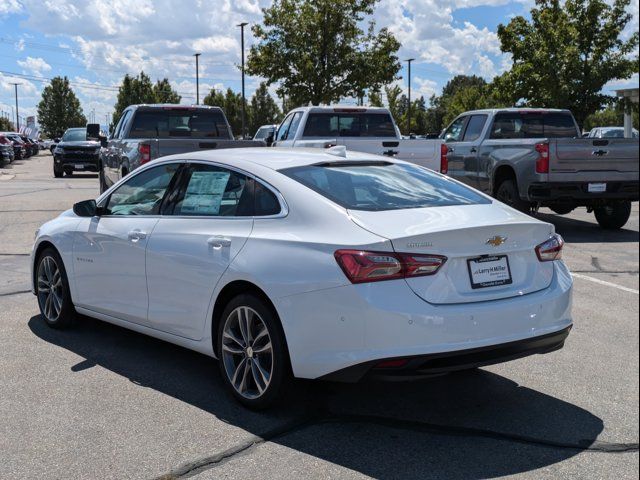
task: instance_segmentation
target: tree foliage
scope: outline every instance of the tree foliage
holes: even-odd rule
[[[622,102],[619,102],[616,106],[603,109],[592,114],[587,117],[584,123],[583,130],[588,131],[597,127],[605,127],[612,126],[619,127],[624,125],[624,107]],[[639,123],[638,104],[634,104],[632,107],[633,128],[639,129]]]
[[[261,125],[275,124],[279,119],[281,114],[277,104],[268,91],[267,84],[262,82],[252,97],[249,110],[249,115],[250,119],[249,126],[249,135],[253,135]]]
[[[374,21],[365,22],[378,0],[275,0],[269,8],[263,9],[263,24],[253,25],[252,31],[258,43],[251,48],[247,64],[247,74],[264,77],[269,84],[280,83],[278,94],[285,93],[295,105],[328,103],[335,102],[345,97],[363,98],[368,89],[376,90],[396,79],[400,68],[400,63],[396,54],[401,45],[388,30],[383,28],[376,33]]]
[[[170,103],[179,103],[181,98],[171,86],[167,78],[160,80],[154,85],[151,81],[150,77],[142,71],[139,75],[134,77],[126,74],[120,86],[114,110],[111,128],[113,129],[118,122],[123,112],[128,106],[137,104]]]
[[[47,137],[52,138],[61,137],[66,129],[74,127],[82,127],[86,125],[87,120],[82,111],[80,102],[71,88],[67,77],[58,77],[52,79],[49,85],[44,88],[42,92],[42,98],[37,107],[38,120],[43,132]]]
[[[532,9],[530,20],[520,16],[513,18],[508,25],[499,25],[498,32],[502,51],[510,53],[513,59],[513,67],[500,78],[501,95],[510,97],[511,102],[541,107],[570,108],[579,124],[583,124],[587,116],[613,101],[613,97],[602,92],[604,85],[611,80],[628,78],[638,70],[638,31],[634,33],[625,41],[621,36],[632,15],[626,11],[631,0],[618,0],[608,3],[603,0],[536,0],[536,7]]]
[[[14,124],[8,119],[4,117],[0,117],[0,131],[13,131],[14,129]]]
[[[230,87],[224,93],[218,90],[212,89],[202,102],[206,105],[220,107],[224,112],[234,135],[240,135],[242,130],[242,97],[240,93],[235,93]],[[248,124],[249,116],[249,110],[247,105],[245,104],[246,120]]]

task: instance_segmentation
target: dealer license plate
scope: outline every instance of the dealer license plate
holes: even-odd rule
[[[467,260],[472,289],[484,288],[510,284],[512,283],[511,272],[507,255],[500,255],[496,256],[484,256]]]

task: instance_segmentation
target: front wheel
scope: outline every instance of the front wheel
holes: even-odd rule
[[[254,409],[264,409],[276,403],[281,397],[290,378],[289,362],[283,332],[276,315],[262,300],[255,296],[243,293],[231,300],[224,310],[218,329],[217,340],[217,349],[221,373],[227,387],[238,401],[247,407]]]
[[[54,328],[66,328],[70,326],[75,322],[76,312],[72,303],[67,275],[62,260],[57,251],[52,248],[46,248],[38,259],[36,273],[36,293],[38,301],[39,309],[47,324]]]
[[[508,179],[503,181],[499,186],[495,197],[500,201],[521,212],[526,213],[530,213],[531,209],[531,204],[521,199],[516,182],[512,179]]]
[[[632,205],[630,201],[623,201],[614,204],[595,208],[594,211],[595,217],[600,226],[605,229],[616,230],[621,229],[626,224],[630,217],[631,213]]]
[[[64,174],[63,170],[62,169],[58,169],[54,167],[53,169],[53,173],[55,178],[62,178]]]

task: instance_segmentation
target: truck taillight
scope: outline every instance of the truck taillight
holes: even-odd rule
[[[339,265],[349,280],[353,283],[362,283],[430,275],[437,273],[447,260],[445,256],[426,254],[416,254],[351,250],[337,250],[334,255]]]
[[[536,173],[544,174],[549,173],[549,143],[539,143],[535,145],[535,149],[538,153],[538,158],[536,162]]]
[[[147,163],[151,160],[151,146],[148,144],[139,144],[138,149],[138,151],[140,155],[140,163],[141,165]]]
[[[558,234],[554,234],[551,238],[539,245],[535,248],[536,254],[540,262],[547,262],[556,260],[560,260],[562,257],[562,252],[564,245],[564,241],[562,237]]]
[[[449,173],[448,172],[448,154],[449,150],[446,144],[442,143],[441,146],[441,152],[440,173],[445,174]]]

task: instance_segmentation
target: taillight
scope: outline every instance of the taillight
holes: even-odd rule
[[[151,146],[148,144],[139,144],[138,149],[138,151],[140,155],[140,163],[141,165],[147,163],[151,160]]]
[[[539,143],[535,145],[535,149],[538,153],[539,156],[536,162],[536,172],[542,174],[549,173],[549,143]]]
[[[361,283],[430,275],[436,274],[448,258],[438,255],[364,251],[354,250],[337,250],[334,255],[340,267],[352,283]]]
[[[446,144],[442,143],[441,146],[441,152],[440,173],[445,174],[449,173],[448,172],[448,148]]]
[[[563,238],[559,234],[555,234],[546,241],[536,247],[535,249],[538,259],[542,262],[546,262],[550,261],[559,260],[562,258],[562,252],[564,244]]]

